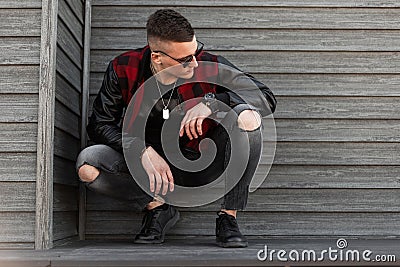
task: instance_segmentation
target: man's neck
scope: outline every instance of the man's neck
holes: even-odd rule
[[[178,78],[175,76],[170,74],[166,71],[162,71],[163,69],[162,67],[156,64],[153,64],[152,60],[150,63],[150,68],[155,76],[155,77],[160,83],[164,85],[168,85],[172,84],[176,82]],[[156,74],[158,75],[155,75]]]

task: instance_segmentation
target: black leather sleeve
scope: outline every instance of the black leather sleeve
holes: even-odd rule
[[[271,90],[264,84],[257,80],[251,75],[242,71],[222,56],[218,56],[218,62],[228,66],[237,70],[239,72],[233,72],[225,68],[220,68],[220,77],[224,80],[220,82],[229,85],[229,90],[222,90],[219,88],[220,91],[225,91],[229,94],[230,104],[231,108],[236,108],[236,112],[239,113],[243,110],[248,109],[253,109],[258,111],[263,117],[275,112],[277,102],[275,97]],[[247,97],[245,102],[241,96]],[[258,88],[260,92],[255,91],[254,88]],[[260,95],[259,92],[263,93]],[[261,99],[260,96],[263,96]]]
[[[92,141],[98,144],[105,144],[122,153],[122,130],[120,126],[122,113],[123,113],[124,105],[120,88],[118,82],[118,78],[113,68],[112,62],[110,62],[106,71],[104,77],[99,93],[97,95],[93,104],[93,112],[89,119],[89,122],[87,126],[87,133]]]

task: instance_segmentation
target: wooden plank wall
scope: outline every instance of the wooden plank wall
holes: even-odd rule
[[[34,248],[35,220],[36,154],[38,97],[41,17],[41,0],[20,1],[16,0],[0,1],[0,128],[0,244],[0,248]]]
[[[78,178],[75,172],[75,161],[80,150],[81,97],[82,88],[83,44],[84,4],[84,0],[59,0],[58,6],[57,43],[56,90],[55,116],[54,149],[54,228],[53,232],[54,242],[58,242],[66,238],[77,237],[78,213]]]
[[[398,236],[400,232],[400,153],[399,121],[400,95],[400,5],[398,1],[306,0],[275,1],[271,0],[233,1],[169,1],[168,6],[162,1],[94,0],[92,20],[91,77],[90,85],[92,101],[99,88],[108,61],[121,52],[145,45],[145,23],[149,14],[160,8],[172,7],[187,17],[195,28],[199,40],[205,43],[205,49],[225,56],[242,69],[252,73],[271,88],[277,96],[278,108],[275,114],[278,138],[275,161],[268,178],[257,191],[251,194],[247,211],[238,216],[245,235],[283,236]],[[87,238],[130,238],[139,228],[141,215],[133,211],[131,205],[88,193]],[[177,235],[214,235],[216,203],[197,209],[182,209],[182,219],[172,232]],[[256,175],[265,175],[262,170]]]

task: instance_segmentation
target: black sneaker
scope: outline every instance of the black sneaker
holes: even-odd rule
[[[248,245],[247,239],[242,235],[240,231],[235,217],[224,212],[220,211],[218,214],[219,218],[216,218],[216,242],[218,246],[228,248],[240,248],[247,247]]]
[[[146,210],[146,214],[143,218],[140,232],[136,236],[133,243],[150,244],[156,244],[163,243],[166,232],[172,228],[176,223],[179,219],[179,213],[177,209],[167,204],[164,204],[151,210]]]

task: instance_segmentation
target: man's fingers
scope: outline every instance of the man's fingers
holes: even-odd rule
[[[189,125],[190,125],[189,127],[192,134],[194,138],[198,138],[197,132],[196,129],[196,123],[197,119],[195,118],[193,118],[190,123]]]
[[[156,185],[155,194],[158,195],[160,191],[162,183],[162,179],[160,174],[158,173],[155,174]]]
[[[194,139],[193,138],[192,134],[191,136],[190,128],[190,124],[188,121],[185,125],[185,131],[190,140]]]
[[[166,195],[168,191],[168,187],[169,183],[167,173],[164,173],[162,176],[163,187],[162,191],[162,195]]]
[[[154,192],[154,186],[155,188],[154,182],[155,184],[154,174],[148,174],[149,178],[150,191],[153,192]]]
[[[200,135],[202,135],[202,123],[204,119],[202,118],[198,118],[200,119],[197,119],[196,125],[197,131],[199,134]]]
[[[174,190],[174,180],[171,170],[168,170],[167,173],[167,175],[169,182],[170,191],[173,192]]]

